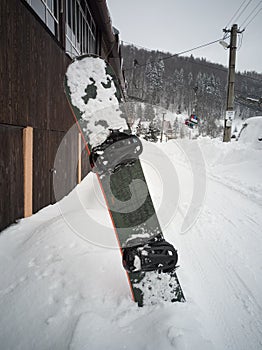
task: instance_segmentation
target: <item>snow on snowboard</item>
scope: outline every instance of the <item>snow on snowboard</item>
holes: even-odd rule
[[[121,90],[113,70],[107,62],[95,55],[85,55],[76,57],[68,67],[65,78],[65,92],[83,139],[86,144],[92,170],[97,174],[102,192],[104,196],[123,258],[123,265],[126,270],[129,283],[134,301],[140,306],[161,301],[185,301],[183,293],[176,274],[177,252],[173,246],[165,241],[151,198],[140,162],[139,157],[143,149],[142,144],[138,137],[131,134],[125,115],[125,104],[120,104],[121,98]]]

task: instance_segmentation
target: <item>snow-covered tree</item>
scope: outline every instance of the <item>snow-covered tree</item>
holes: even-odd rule
[[[149,125],[149,128],[144,137],[145,140],[152,142],[157,142],[159,133],[160,133],[160,131],[155,125],[152,121]]]
[[[173,130],[174,138],[177,138],[178,137],[179,129],[178,118],[176,117],[174,122],[173,125]]]

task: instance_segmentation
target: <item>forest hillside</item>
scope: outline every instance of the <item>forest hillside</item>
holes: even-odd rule
[[[204,58],[185,57],[157,51],[151,51],[131,45],[122,45],[123,67],[127,85],[126,90],[128,101],[137,101],[139,106],[134,105],[136,118],[143,120],[148,120],[156,118],[151,108],[154,106],[162,107],[172,113],[189,115],[194,112],[198,115],[201,122],[199,125],[199,133],[203,135],[208,135],[215,138],[221,134],[225,112],[227,87],[227,67],[206,61]],[[243,120],[251,116],[261,115],[262,111],[261,99],[262,95],[262,75],[255,72],[237,72],[235,84],[235,113],[236,120]],[[141,103],[146,104],[146,108],[141,107]],[[256,100],[260,101],[260,105]]]

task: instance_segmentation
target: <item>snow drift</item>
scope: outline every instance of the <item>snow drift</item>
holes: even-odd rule
[[[30,218],[24,219],[5,230],[0,237],[0,347],[5,350],[56,349],[87,350],[114,349],[155,349],[258,350],[262,343],[262,289],[261,264],[262,188],[261,183],[262,161],[261,152],[244,143],[234,142],[227,144],[205,138],[197,141],[188,140],[170,141],[156,146],[173,166],[173,170],[164,175],[170,179],[170,187],[178,178],[179,194],[174,203],[164,189],[163,176],[157,167],[158,161],[156,153],[144,146],[146,154],[141,157],[153,200],[167,239],[178,248],[180,265],[178,275],[187,299],[186,303],[165,303],[139,308],[132,302],[129,289],[109,217],[94,175],[90,173],[71,194],[60,202],[44,209]],[[182,234],[181,229],[193,196],[194,187],[198,184],[194,171],[200,163],[195,151],[198,146],[201,150],[205,168],[206,186],[198,217],[187,231]],[[164,217],[165,211],[162,207],[173,210],[173,215],[168,222]],[[85,235],[78,235],[75,227],[81,227]]]

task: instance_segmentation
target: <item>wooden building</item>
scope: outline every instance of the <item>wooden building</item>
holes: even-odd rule
[[[121,68],[121,58],[118,33],[112,26],[106,0],[0,0],[0,31],[1,35],[0,44],[1,51],[0,60],[0,219],[0,231],[20,218],[28,216],[60,198],[55,198],[53,187],[53,180],[56,173],[54,166],[54,160],[61,141],[75,122],[63,93],[63,78],[67,67],[73,56],[88,52],[97,54],[110,61],[123,87],[123,80]],[[81,155],[81,149],[79,145],[79,136],[76,131],[67,138],[66,167],[63,174],[63,190],[59,197],[66,195],[88,171],[87,156],[82,154],[81,168],[76,170],[72,165]]]

